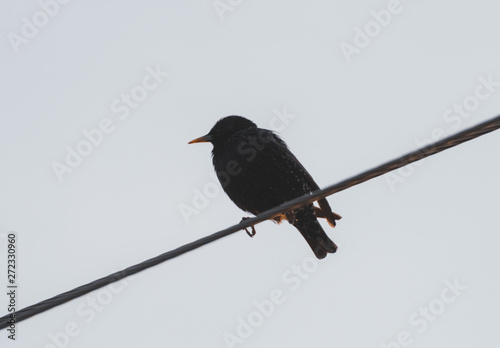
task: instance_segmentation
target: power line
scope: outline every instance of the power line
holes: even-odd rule
[[[267,220],[282,213],[295,209],[374,178],[419,160],[496,130],[500,128],[500,115],[490,120],[429,145],[337,183],[307,195],[286,202],[279,206],[266,211],[255,217],[244,220],[238,224],[197,240],[125,269],[76,288],[15,312],[16,323],[26,319],[72,300],[131,275],[132,275],[210,243],[251,226]],[[0,329],[8,327],[11,316],[7,315],[0,318]]]

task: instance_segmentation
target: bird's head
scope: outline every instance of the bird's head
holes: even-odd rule
[[[210,142],[214,144],[223,141],[235,133],[242,130],[253,127],[257,127],[255,123],[243,117],[239,116],[226,116],[228,117],[221,118],[212,128],[209,133],[201,137],[195,139],[189,142],[189,144],[195,143],[206,142]]]

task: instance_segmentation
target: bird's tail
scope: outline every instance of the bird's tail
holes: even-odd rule
[[[314,213],[313,204],[302,208],[295,212],[293,224],[299,231],[305,239],[318,259],[322,259],[326,257],[327,253],[336,253],[337,247],[333,241],[328,237],[319,223]]]

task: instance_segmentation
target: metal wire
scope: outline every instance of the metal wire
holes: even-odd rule
[[[238,224],[197,240],[125,269],[76,288],[15,312],[15,319],[16,323],[77,298],[93,291],[171,259],[210,243],[251,226],[267,220],[282,213],[295,209],[374,178],[419,160],[496,130],[500,128],[500,115],[490,120],[429,145],[337,183],[312,193],[284,203],[279,206],[264,212],[255,217],[244,220]],[[6,315],[0,318],[0,329],[8,328],[11,315]]]

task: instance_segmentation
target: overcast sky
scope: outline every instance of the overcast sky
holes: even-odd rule
[[[207,133],[220,117],[233,114],[245,116],[264,128],[276,129],[322,188],[328,185],[500,114],[499,4],[489,1],[376,0],[272,1],[209,0],[205,1],[32,1],[0,2],[0,90],[3,96],[0,135],[0,315],[8,314],[7,277],[7,234],[16,232],[17,284],[16,302],[18,310],[235,224],[245,215],[228,199],[213,176],[209,144],[186,145],[188,141]],[[462,347],[499,345],[500,303],[498,210],[500,203],[499,132],[490,134],[330,197],[331,208],[344,217],[333,230],[323,220],[321,224],[340,250],[318,262],[300,234],[289,224],[261,223],[253,240],[240,232],[17,324],[14,342],[0,330],[0,347],[262,347]]]

